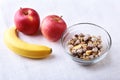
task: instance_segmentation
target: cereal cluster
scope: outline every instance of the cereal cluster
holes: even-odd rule
[[[88,60],[93,59],[100,56],[102,50],[101,50],[103,46],[102,47],[102,43],[101,36],[93,36],[89,34],[85,34],[81,33],[79,34],[77,34],[72,37],[74,38],[72,38],[68,41],[68,45],[70,52],[72,56],[77,57],[84,60]]]

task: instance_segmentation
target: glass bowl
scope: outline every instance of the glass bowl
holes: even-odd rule
[[[91,23],[78,23],[76,24],[75,24],[67,28],[67,29],[63,34],[61,40],[62,45],[66,53],[67,53],[71,56],[74,61],[84,65],[87,65],[99,62],[100,61],[107,55],[111,47],[112,41],[112,40],[108,32],[102,27],[98,25]],[[77,57],[72,56],[68,46],[68,42],[74,35],[79,34],[80,34],[80,33],[93,35],[96,36],[101,36],[102,43],[103,49],[104,50],[100,53],[102,53],[99,57],[92,59],[88,60],[84,60]]]

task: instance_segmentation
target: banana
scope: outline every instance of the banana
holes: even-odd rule
[[[17,27],[12,27],[8,29],[7,29],[4,34],[4,41],[8,48],[10,49],[17,54],[18,54],[25,57],[32,58],[44,58],[50,55],[52,51],[52,49],[48,47],[43,45],[31,44],[26,42],[22,40],[18,37],[18,32],[16,28]]]

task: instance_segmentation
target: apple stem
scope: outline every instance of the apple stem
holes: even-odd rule
[[[22,9],[22,7],[19,8]]]
[[[24,14],[24,15],[28,15],[28,12],[27,11],[23,11],[22,9],[24,8],[20,7],[20,11],[21,9],[22,11]]]
[[[24,11],[23,13],[26,15],[28,15],[28,12]]]
[[[61,19],[63,16],[60,16]]]

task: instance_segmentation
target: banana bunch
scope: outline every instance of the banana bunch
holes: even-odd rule
[[[4,41],[8,48],[10,49],[17,54],[18,54],[25,57],[32,58],[44,58],[50,55],[52,51],[52,49],[46,46],[42,45],[31,44],[23,41],[18,37],[18,33],[16,27],[12,27],[8,29],[7,29],[4,34]]]

